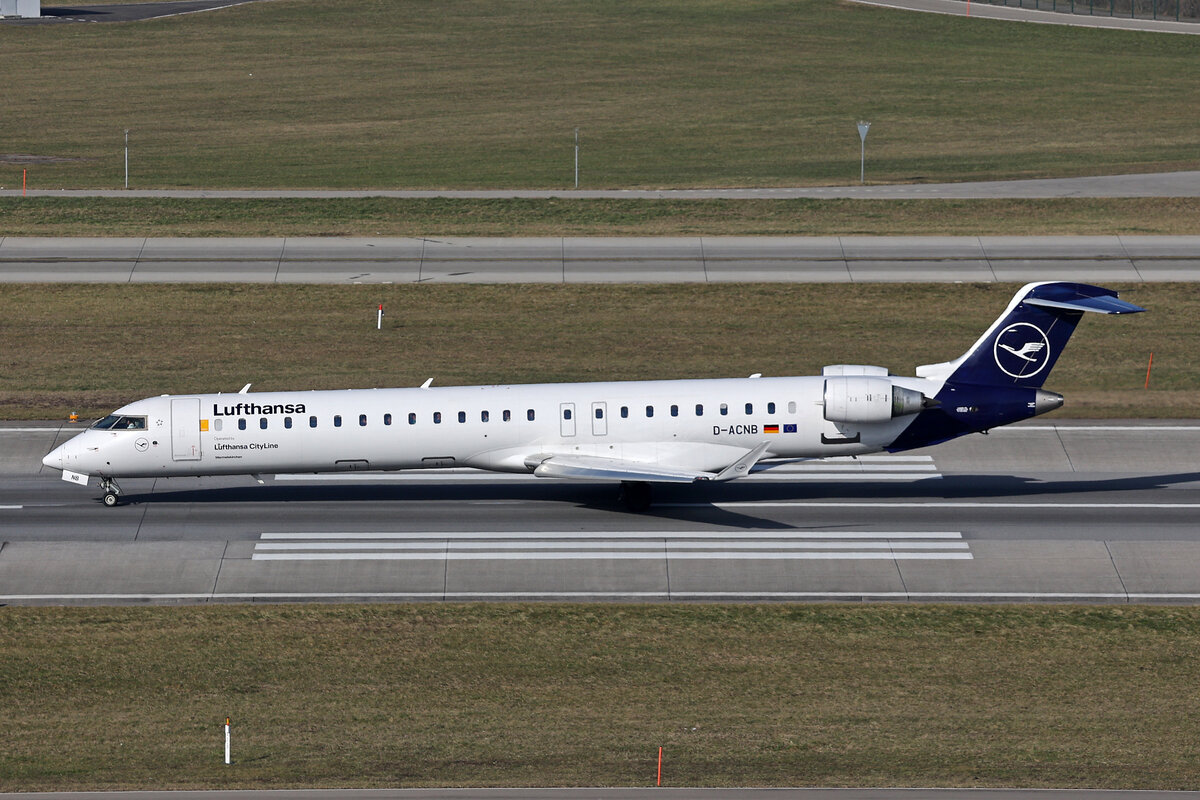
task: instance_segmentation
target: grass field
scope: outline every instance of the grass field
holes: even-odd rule
[[[580,128],[582,187],[769,185],[847,183],[859,177],[857,119],[873,122],[867,145],[867,177],[878,182],[973,179],[1195,168],[1199,141],[1193,110],[1200,106],[1200,83],[1193,79],[1200,38],[1016,24],[872,8],[829,0],[633,0],[619,4],[573,0],[417,0],[400,6],[375,0],[275,0],[214,12],[133,24],[0,26],[0,50],[6,90],[0,124],[0,155],[36,156],[2,161],[0,185],[18,186],[24,165],[34,187],[119,187],[123,182],[123,130],[129,129],[132,186],[291,187],[564,187],[573,181],[573,131]]]
[[[250,381],[258,391],[418,385],[431,376],[438,385],[666,378],[814,374],[829,363],[876,363],[909,375],[917,364],[945,361],[962,353],[1006,306],[1016,285],[786,285],[738,284],[725,286],[382,285],[378,286],[215,285],[152,286],[0,285],[0,418],[62,418],[72,411],[93,417],[138,398],[163,393],[233,391]],[[1193,357],[1199,348],[1200,284],[1140,284],[1122,293],[1151,312],[1123,318],[1085,318],[1046,386],[1067,396],[1067,406],[1055,415],[1091,417],[1200,417],[1200,363]],[[1149,353],[1156,353],[1151,390],[1143,388]],[[386,307],[383,331],[375,331],[377,303]]]
[[[548,200],[387,199],[284,200],[168,199],[0,198],[0,236],[471,236],[858,235],[1110,235],[1120,234],[1193,235],[1200,233],[1200,198],[873,201],[865,200]]]
[[[1194,668],[1200,645],[1200,609],[1147,607],[779,606],[408,605],[142,608],[0,608],[0,708],[0,791],[142,788],[273,788],[289,786],[648,786],[654,783],[657,747],[664,747],[664,786],[999,786],[1189,789],[1200,783],[1194,731],[1200,707]],[[222,723],[232,716],[234,766],[222,765]]]

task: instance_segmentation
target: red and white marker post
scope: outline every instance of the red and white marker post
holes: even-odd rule
[[[383,313],[383,306],[381,302],[378,307],[377,324],[377,330],[381,330],[382,319]]]
[[[224,762],[227,766],[231,764],[231,741],[230,736],[231,724],[231,720],[228,716],[225,721],[224,730],[225,741]]]

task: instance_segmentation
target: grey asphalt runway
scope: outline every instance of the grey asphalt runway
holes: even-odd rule
[[[0,282],[168,283],[173,282],[358,283],[456,282],[462,283],[540,282],[545,283],[778,281],[783,282],[992,281],[1075,280],[1099,282],[1191,281],[1200,273],[1200,236],[973,237],[862,237],[450,238],[257,238],[223,239],[185,238],[0,238]]]
[[[123,481],[129,505],[104,509],[95,490],[67,483],[40,467],[40,456],[67,435],[67,426],[8,424],[0,430],[0,603],[177,603],[313,600],[764,600],[1200,602],[1200,423],[1063,423],[1014,426],[914,453],[784,465],[726,485],[662,488],[648,514],[624,512],[614,486],[464,472],[271,476],[259,487],[249,477]]]
[[[758,188],[660,189],[426,190],[379,189],[356,190],[290,189],[28,189],[0,187],[0,197],[84,197],[107,198],[140,197],[189,199],[207,198],[224,199],[327,199],[378,197],[401,198],[528,199],[562,198],[567,199],[887,199],[1018,199],[1132,197],[1200,197],[1200,171],[1173,172],[1063,178],[944,183]],[[959,0],[939,0],[953,5]]]
[[[648,787],[644,788],[397,789],[355,790],[341,789],[212,791],[66,792],[0,794],[0,800],[197,800],[649,800],[816,800],[1200,800],[1200,792],[1067,789],[1032,790],[1018,789],[924,789],[740,788],[706,788]]]

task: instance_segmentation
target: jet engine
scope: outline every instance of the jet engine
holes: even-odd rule
[[[888,378],[862,375],[858,376],[849,375],[840,377],[826,377],[823,398],[824,418],[832,422],[866,424],[886,422],[894,418],[916,413],[937,403],[920,392],[894,385]]]

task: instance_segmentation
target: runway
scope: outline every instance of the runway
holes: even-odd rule
[[[480,238],[122,238],[0,238],[0,282],[162,283],[191,282],[318,283],[336,284],[449,283],[852,282],[1021,282],[1050,279],[1095,282],[1191,281],[1200,273],[1200,236],[970,237],[830,237]]]
[[[662,488],[648,514],[624,512],[613,486],[465,472],[270,477],[259,487],[249,477],[123,481],[129,505],[106,510],[95,490],[66,483],[39,464],[41,455],[66,436],[65,426],[9,424],[0,429],[0,531],[0,603],[185,603],[268,601],[414,601],[539,600],[619,601],[891,601],[1200,602],[1200,422],[1063,423],[1023,424],[905,455],[787,464],[729,484]]]

